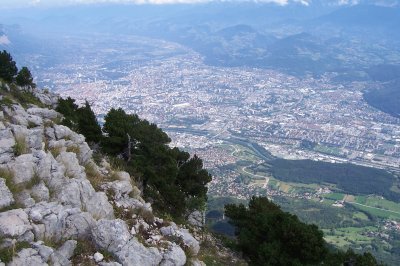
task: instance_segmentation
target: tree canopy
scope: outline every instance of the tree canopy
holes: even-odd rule
[[[225,214],[230,219],[229,221],[235,228],[235,234],[237,238],[236,246],[249,261],[249,265],[341,265],[352,265],[356,266],[360,265],[373,266],[379,265],[376,260],[369,252],[362,255],[357,254],[350,250],[346,252],[340,251],[333,251],[329,249],[327,244],[324,240],[322,231],[315,225],[309,225],[302,222],[296,216],[281,210],[279,206],[269,200],[265,197],[257,197],[253,196],[250,201],[248,208],[242,204],[238,205],[230,204],[225,206]]]
[[[26,67],[22,67],[22,68],[18,73],[16,77],[16,81],[17,85],[22,86],[27,86],[36,87],[36,86],[33,82],[33,78],[31,73],[29,69]]]
[[[189,154],[176,148],[169,148],[170,139],[167,134],[155,125],[150,123],[134,114],[126,114],[124,110],[120,109],[112,109],[106,114],[103,130],[106,134],[101,145],[104,152],[113,155],[121,155],[125,158],[128,171],[132,174],[141,179],[145,196],[147,199],[152,201],[154,206],[175,216],[183,216],[188,210],[199,208],[205,203],[207,190],[206,184],[211,181],[211,176],[203,167],[202,160],[196,156],[191,159]]]
[[[56,110],[57,111],[64,115],[63,125],[67,126],[75,130],[79,133],[84,135],[87,141],[97,143],[101,141],[102,137],[102,133],[101,128],[98,123],[95,115],[88,102],[86,101],[84,106],[79,108],[74,99],[69,97],[65,99],[60,98],[57,105]]]
[[[14,81],[14,77],[17,75],[18,71],[16,64],[12,57],[7,51],[3,50],[0,54],[0,78],[1,78],[7,82],[11,82],[10,83]]]

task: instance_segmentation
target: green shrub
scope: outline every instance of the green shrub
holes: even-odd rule
[[[0,260],[5,263],[7,263],[11,262],[13,257],[21,250],[26,248],[30,248],[31,246],[28,242],[22,241],[24,242],[18,242],[13,246],[6,248],[0,249]]]
[[[31,180],[25,183],[25,188],[27,189],[31,189],[35,186],[39,184],[41,181],[40,177],[35,173]]]
[[[13,147],[13,151],[16,157],[17,156],[27,153],[27,146],[26,142],[25,137],[17,137],[15,140],[16,143],[15,144]]]
[[[9,98],[10,97],[4,96],[3,97],[0,102],[0,105],[4,105],[10,107],[15,103]]]
[[[7,186],[14,196],[15,195],[19,193],[23,190],[23,185],[21,184],[15,184],[13,180],[14,176],[13,172],[10,171],[10,170],[2,168],[0,168],[0,177],[4,178]]]
[[[100,190],[100,187],[101,185],[104,181],[104,179],[102,175],[96,168],[95,164],[92,162],[88,162],[85,166],[85,171],[87,178],[96,191]]]

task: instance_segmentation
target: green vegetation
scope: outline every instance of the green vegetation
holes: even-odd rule
[[[100,144],[101,150],[109,156],[110,161],[114,168],[127,171],[143,186],[144,196],[153,203],[153,207],[157,210],[171,214],[175,217],[181,217],[191,210],[204,208],[207,197],[207,189],[206,184],[211,181],[211,176],[203,167],[202,160],[195,155],[191,158],[189,154],[176,148],[172,149],[168,146],[170,139],[166,133],[146,120],[140,119],[136,114],[127,114],[121,109],[112,109],[106,114],[103,129],[105,135],[104,137],[88,102],[86,102],[84,107],[78,107],[72,98],[60,99],[56,110],[64,115],[63,124],[84,135],[88,141]],[[86,171],[93,185],[98,186],[99,176],[87,165]]]
[[[308,160],[295,160],[275,159],[270,162],[271,166],[271,172],[274,177],[285,182],[293,182],[311,184],[311,183],[320,184],[330,183],[336,185],[336,187],[348,193],[357,195],[362,194],[375,194],[383,196],[388,199],[396,201],[400,201],[400,194],[391,191],[391,187],[396,181],[396,177],[390,173],[383,170],[346,163],[346,164],[319,162]]]
[[[13,151],[16,157],[17,156],[27,153],[27,146],[26,141],[24,137],[17,137],[15,140],[15,145],[13,147]]]
[[[21,250],[25,248],[30,248],[31,246],[28,242],[22,241],[23,242],[18,242],[14,245],[10,247],[0,249],[0,261],[7,263],[11,262],[12,258]],[[3,241],[0,241],[0,245],[1,243]]]
[[[12,57],[7,51],[3,50],[0,54],[0,79],[2,79],[6,82],[11,84],[13,82],[17,82],[15,83],[19,86],[28,86],[32,88],[36,87],[36,86],[33,82],[33,78],[31,74],[31,73],[27,67],[22,67],[22,68],[18,73],[18,69],[15,62]]]
[[[366,101],[372,106],[395,117],[400,117],[400,83],[399,79],[394,81],[390,82],[380,89],[375,89],[365,92],[363,96]]]
[[[33,88],[37,86],[33,83],[33,78],[31,73],[29,69],[26,67],[22,67],[22,68],[18,73],[18,74],[15,79],[16,79],[16,81],[17,85],[22,86],[28,86],[33,87]]]
[[[3,50],[0,54],[0,78],[7,82],[11,83],[14,79],[18,72],[18,70],[16,66],[16,64],[12,57],[7,51]]]
[[[93,266],[97,265],[92,258],[89,258],[98,251],[104,256],[104,261],[107,262],[114,260],[112,254],[109,252],[105,250],[101,250],[99,251],[91,241],[82,239],[77,240],[77,245],[74,251],[74,253],[71,259],[72,263],[72,265],[78,265]]]
[[[137,115],[131,115],[127,114],[121,109],[111,109],[105,117],[105,123],[103,129],[107,136],[103,138],[101,144],[102,150],[112,156],[123,155],[124,160],[119,162],[121,168],[127,170],[133,176],[138,177],[143,185],[144,194],[147,199],[153,201],[153,205],[156,209],[170,213],[176,217],[180,217],[190,210],[201,208],[205,205],[207,189],[206,184],[211,181],[211,177],[205,169],[204,171],[202,160],[196,156],[190,158],[189,154],[176,148],[171,149],[168,145],[170,138],[160,129],[154,124],[150,124],[148,121],[140,119]]]
[[[282,211],[279,206],[271,202],[265,197],[252,197],[247,208],[243,205],[226,205],[225,210],[226,216],[230,218],[230,223],[235,226],[237,239],[236,248],[242,252],[244,256],[248,258],[250,265],[314,265],[318,264],[331,265],[348,265],[352,263],[351,265],[380,265],[370,253],[364,253],[363,255],[355,254],[351,249],[346,252],[329,250],[327,244],[323,238],[323,234],[316,225],[308,225],[298,220],[297,216]]]
[[[339,157],[342,156],[342,153],[340,149],[336,147],[330,147],[322,145],[317,145],[312,149],[315,151],[326,154],[330,155],[339,156]]]
[[[371,206],[358,204],[359,203],[348,203],[350,204],[355,208],[371,216],[376,217],[387,219],[391,219],[400,220],[400,212],[390,211],[392,210],[387,210]]]
[[[67,126],[81,134],[83,134],[88,142],[97,143],[101,141],[102,135],[101,128],[97,122],[97,119],[88,102],[85,102],[85,106],[79,107],[72,98],[68,97],[67,99],[60,98],[56,110],[57,111],[64,115],[64,119],[62,122],[63,125]]]
[[[335,200],[343,200],[345,195],[340,193],[328,193],[330,194],[326,194],[322,195],[324,196],[324,198]]]

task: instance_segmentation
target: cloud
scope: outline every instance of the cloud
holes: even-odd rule
[[[251,2],[251,1],[259,3],[272,3],[283,6],[288,4],[291,2],[298,2],[307,5],[312,0],[0,0],[0,8],[26,7],[33,6],[61,6],[70,5],[85,4],[108,3],[131,4],[191,4],[212,2],[214,1],[225,2],[236,1]]]
[[[359,4],[359,0],[339,0],[338,3],[340,5],[355,5]]]
[[[301,5],[309,6],[311,4],[312,0],[294,0],[294,2],[297,2],[303,4]]]

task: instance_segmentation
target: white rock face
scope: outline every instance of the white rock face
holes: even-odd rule
[[[33,107],[34,108],[29,108],[27,111],[27,113],[31,115],[35,115],[45,119],[55,119],[60,116],[59,115],[55,110],[50,109]]]
[[[147,248],[140,243],[138,241],[136,238],[132,238],[125,246],[123,246],[121,250],[116,253],[119,262],[123,265],[159,265],[162,259],[162,256],[159,251],[155,248]]]
[[[17,256],[13,258],[13,260],[7,265],[12,266],[23,266],[27,265],[34,266],[40,266],[49,265],[45,262],[44,262],[42,258],[37,251],[31,248],[27,248],[29,249],[23,249],[19,252],[18,252]]]
[[[13,158],[14,154],[13,148],[15,144],[15,139],[13,134],[10,128],[0,130],[0,162],[1,164],[10,162]]]
[[[68,238],[86,238],[90,233],[90,228],[95,224],[94,220],[90,214],[83,212],[77,208],[68,208],[55,202],[42,202],[36,204],[27,210],[29,217],[33,222],[32,227],[36,239],[43,239],[51,237],[58,240]]]
[[[102,266],[121,266],[123,265],[117,262],[100,262],[99,265]]]
[[[104,184],[102,187],[106,190],[111,189],[114,193],[114,199],[119,200],[123,198],[124,197],[128,197],[128,195],[133,189],[130,180],[124,180],[122,181],[116,181]]]
[[[62,204],[67,205],[88,211],[91,214],[97,219],[105,218],[110,219],[114,218],[114,213],[112,205],[108,202],[108,198],[104,192],[95,192],[95,191],[88,180],[83,178],[79,179],[75,179],[68,180],[61,190],[58,195],[58,199]]]
[[[202,227],[203,225],[203,216],[201,212],[199,211],[194,211],[188,216],[188,220],[189,224],[194,225],[192,226]]]
[[[21,209],[15,209],[4,212],[0,213],[0,237],[6,237],[17,238],[22,236],[29,231],[33,229],[28,219],[28,215]]]
[[[163,266],[180,266],[185,265],[186,261],[186,257],[185,253],[182,249],[182,248],[177,245],[173,244],[166,253],[164,253],[163,259],[160,265]]]
[[[42,257],[43,261],[48,261],[51,255],[54,251],[53,249],[49,247],[44,245],[42,241],[37,242],[33,243],[32,244],[33,248],[38,252],[38,254]]]
[[[27,136],[27,144],[30,149],[34,149],[38,150],[42,149],[43,137],[43,128],[39,127],[37,127],[29,130]]]
[[[178,233],[183,242],[185,246],[189,248],[190,254],[195,255],[193,256],[197,255],[200,249],[200,245],[198,241],[193,237],[187,229],[180,229]]]
[[[0,209],[6,207],[7,207],[14,203],[14,199],[12,194],[8,187],[6,185],[5,179],[4,179],[0,177]]]
[[[94,259],[97,263],[101,262],[104,258],[104,257],[101,253],[97,252],[96,252],[93,257]]]
[[[173,236],[179,237],[183,243],[183,244],[189,251],[193,256],[197,255],[200,249],[200,245],[198,241],[193,237],[187,229],[180,229],[174,224],[171,225],[166,227],[162,227],[160,230],[161,234],[168,237]]]
[[[106,249],[114,254],[122,265],[159,265],[162,259],[162,256],[157,248],[147,248],[140,243],[136,238],[131,238],[128,228],[125,222],[119,219],[113,220],[103,220],[97,221],[97,225],[92,230],[92,236],[94,241],[99,248]]]
[[[43,119],[39,116],[33,115],[29,115],[27,116],[28,124],[30,124],[35,126],[39,126],[43,125]]]
[[[72,265],[71,260],[78,240],[92,240],[95,246],[112,254],[117,262],[105,262],[102,254],[98,252],[91,258],[101,266],[142,265],[185,265],[187,259],[183,249],[188,249],[194,256],[198,251],[198,243],[188,231],[180,228],[173,223],[168,227],[159,228],[163,223],[163,219],[155,218],[153,222],[146,223],[140,215],[132,214],[133,225],[129,229],[125,221],[114,218],[113,205],[129,210],[145,210],[152,213],[151,204],[144,201],[138,188],[132,185],[131,176],[126,172],[117,172],[118,180],[101,184],[100,191],[95,191],[86,174],[85,169],[89,164],[108,180],[113,172],[106,160],[102,168],[97,167],[92,158],[92,151],[83,136],[62,125],[54,125],[54,121],[62,116],[53,110],[33,106],[26,110],[18,104],[11,107],[0,106],[0,167],[5,173],[10,172],[13,182],[21,187],[21,190],[13,195],[7,185],[4,177],[0,176],[0,209],[16,203],[23,208],[0,212],[0,235],[3,247],[12,247],[16,242],[27,241],[32,247],[20,250],[8,265],[63,265]],[[41,100],[53,105],[58,98],[51,94],[44,94],[34,90]],[[17,142],[25,141],[26,153],[16,157],[13,147]],[[61,247],[48,247],[43,243],[49,239],[57,243],[65,241]],[[108,199],[105,191],[113,190],[113,199]],[[146,246],[137,240],[138,236],[145,237]],[[170,239],[166,241],[160,234]]]
[[[56,161],[64,165],[66,169],[66,176],[70,178],[81,178],[84,173],[84,169],[83,166],[79,165],[79,162],[75,153],[71,152],[62,152],[57,156]]]
[[[118,219],[112,220],[107,220],[103,219],[98,221],[92,229],[92,236],[94,241],[97,246],[103,249],[106,249],[111,252],[115,253],[119,252],[122,248],[128,242],[131,237],[128,228],[126,224],[123,220]]]
[[[7,163],[11,161],[14,155],[14,151],[13,148],[15,144],[15,140],[13,135],[10,129],[3,129],[5,130],[0,130],[0,163],[2,164]]]
[[[48,201],[50,197],[49,194],[49,189],[48,189],[43,181],[40,182],[40,183],[34,186],[31,190],[31,196],[36,202],[47,201]]]
[[[72,257],[77,244],[77,241],[73,240],[68,240],[55,252],[53,252],[50,256],[51,265],[61,265],[59,266],[67,265],[71,265],[71,262],[68,260]]]
[[[13,174],[13,180],[15,184],[17,184],[25,182],[29,182],[33,177],[35,173],[35,166],[36,166],[34,158],[32,154],[24,154],[17,157],[14,162],[12,162],[8,163],[8,167]]]

